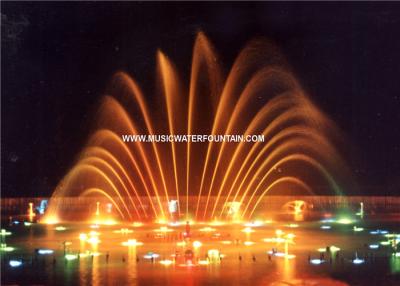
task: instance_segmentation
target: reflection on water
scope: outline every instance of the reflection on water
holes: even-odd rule
[[[364,223],[365,232],[353,232],[353,225],[339,225],[331,224],[332,229],[321,231],[319,222],[303,222],[294,224],[286,222],[275,222],[259,226],[231,225],[192,225],[190,238],[183,240],[182,235],[186,226],[167,226],[171,231],[159,233],[160,226],[149,224],[134,228],[130,225],[102,226],[96,230],[87,225],[63,225],[65,228],[48,225],[16,226],[6,228],[13,233],[6,238],[7,244],[16,248],[14,252],[2,254],[2,284],[37,284],[58,285],[62,280],[64,284],[97,285],[190,285],[217,284],[222,281],[229,285],[284,285],[288,283],[295,285],[314,285],[309,283],[323,279],[319,285],[346,285],[325,277],[335,277],[352,285],[357,281],[368,282],[371,278],[375,281],[396,281],[400,273],[400,259],[390,255],[391,251],[390,245],[383,245],[374,251],[364,246],[384,240],[384,235],[370,234],[370,229],[386,229],[390,232],[399,231],[398,226],[380,222],[375,225]],[[325,264],[317,265],[309,264],[309,258],[320,258],[322,254],[318,250],[329,245],[340,247],[340,256],[333,255],[330,262],[330,254],[324,253]],[[7,262],[10,258],[21,258],[24,265],[20,268],[10,268]],[[352,265],[351,260],[356,251],[366,262],[361,265]],[[53,249],[55,254],[47,255],[35,255],[35,250],[40,248]],[[288,258],[266,254],[273,248],[282,255],[286,252],[296,256]],[[289,245],[282,240],[290,233],[295,234],[294,243]],[[192,250],[192,262],[188,264],[188,258],[185,252],[188,248]],[[78,255],[76,259],[68,260],[64,258],[64,251],[68,254]],[[152,260],[143,257],[150,252],[160,255]],[[208,250],[215,250],[216,255],[212,261]],[[170,260],[169,264],[161,265],[160,260]],[[281,240],[276,241],[278,228]],[[209,232],[202,231],[208,227]]]

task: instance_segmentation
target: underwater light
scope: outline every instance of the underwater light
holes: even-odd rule
[[[117,233],[124,234],[133,233],[133,230],[126,228],[122,228],[119,230],[115,230],[112,232]]]
[[[356,258],[355,259],[354,258],[352,262],[354,263],[352,264],[360,264],[364,263],[364,259]]]
[[[324,260],[320,259],[312,259],[310,260],[311,264],[318,265],[319,265],[325,262]]]
[[[175,263],[171,260],[166,259],[164,260],[159,261],[159,263],[167,266],[172,264]]]
[[[379,245],[377,244],[370,244],[369,247],[371,249],[378,249],[379,247]]]
[[[323,223],[331,223],[335,222],[335,220],[331,218],[327,218],[329,219],[324,219],[319,222]]]
[[[151,259],[158,258],[159,256],[159,254],[151,252],[149,252],[143,256],[145,259]]]
[[[244,243],[242,243],[246,246],[250,246],[255,244],[255,242],[251,241],[244,241]]]
[[[198,263],[200,265],[208,265],[210,262],[207,260],[199,260]]]
[[[2,236],[7,236],[13,234],[11,232],[4,230],[6,229],[1,229],[0,234]]]
[[[53,254],[54,252],[53,250],[49,249],[39,249],[38,252],[38,254],[43,255]]]
[[[245,223],[244,226],[249,227],[258,227],[263,225],[263,221],[259,220],[255,220],[257,221],[249,222]]]
[[[14,250],[16,248],[8,246],[4,243],[3,242],[0,246],[0,251],[10,252]]]
[[[65,257],[65,259],[70,260],[68,261],[73,260],[74,260],[78,258],[78,255],[74,254],[67,254],[63,257]]]
[[[346,225],[354,223],[354,221],[352,219],[348,218],[341,218],[335,222],[337,222],[337,223]]]
[[[202,246],[202,243],[199,241],[194,241],[193,243],[193,247],[196,248],[198,248]]]
[[[254,232],[254,230],[252,228],[248,227],[245,228],[241,230],[243,231],[241,232],[250,233]]]
[[[138,241],[135,239],[129,239],[128,241],[124,242],[122,242],[122,245],[125,246],[139,246],[143,245],[143,243]]]
[[[22,261],[20,260],[10,260],[9,263],[10,266],[13,267],[18,267],[22,265]]]
[[[293,228],[297,228],[300,226],[298,224],[292,223],[290,224],[285,225],[285,227]]]

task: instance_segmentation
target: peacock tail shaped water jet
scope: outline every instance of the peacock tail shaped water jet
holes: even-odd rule
[[[189,83],[185,85],[180,79],[177,69],[170,59],[161,51],[157,52],[157,88],[152,98],[158,99],[149,101],[135,80],[125,72],[117,72],[113,77],[94,119],[96,126],[76,162],[57,186],[50,200],[44,222],[60,220],[90,220],[90,212],[83,214],[74,212],[64,200],[69,197],[92,198],[94,203],[101,197],[115,208],[114,216],[126,221],[149,220],[167,220],[173,218],[168,203],[176,201],[176,219],[195,220],[232,219],[231,205],[239,206],[236,210],[235,218],[251,219],[265,211],[260,207],[263,199],[268,193],[293,193],[297,192],[314,193],[321,185],[339,195],[342,191],[338,181],[349,174],[346,164],[335,146],[341,135],[334,123],[312,103],[276,48],[264,41],[252,41],[241,51],[225,78],[214,47],[201,31],[195,41]],[[221,135],[262,135],[265,141],[249,142],[208,142],[204,143],[184,142],[125,142],[122,136],[127,134],[136,135],[189,135],[198,134]]]

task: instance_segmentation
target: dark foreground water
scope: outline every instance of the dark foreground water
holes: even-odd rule
[[[1,237],[5,243],[15,250],[1,251],[1,285],[8,285],[264,285],[400,285],[400,258],[393,255],[395,251],[392,245],[386,245],[390,239],[387,234],[400,233],[400,226],[397,219],[377,218],[343,224],[336,222],[270,222],[257,226],[246,226],[242,224],[228,225],[218,225],[196,224],[190,227],[190,237],[184,245],[182,235],[186,228],[185,224],[161,229],[162,225],[155,224],[135,225],[130,224],[96,227],[88,224],[32,225],[2,223],[2,228],[12,233]],[[288,244],[288,253],[296,256],[289,259],[280,256],[285,250],[285,243],[270,240],[277,237],[276,229],[282,230],[281,238],[285,238],[289,233],[294,234],[293,244]],[[130,239],[144,244],[135,246],[122,245]],[[49,254],[39,254],[38,249],[47,249],[55,251]],[[14,260],[22,262],[21,266],[13,267],[9,264]],[[312,263],[313,259],[323,259],[324,263],[317,265]],[[267,254],[272,248],[276,248],[277,255]],[[149,251],[155,254],[153,259],[147,256]],[[369,247],[374,244],[379,248],[373,249]],[[336,246],[340,251],[332,251]],[[65,258],[64,251],[71,260]],[[359,260],[362,264],[354,264]]]

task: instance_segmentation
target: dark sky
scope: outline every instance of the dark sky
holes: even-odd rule
[[[274,41],[282,50],[300,81],[317,105],[332,117],[348,137],[347,159],[363,194],[400,194],[400,3],[235,3],[45,3],[8,2],[1,1],[2,38],[1,67],[1,147],[2,196],[48,196],[68,169],[87,138],[92,115],[111,75],[121,69],[128,71],[146,88],[154,83],[156,49],[160,48],[174,60],[182,74],[189,71],[193,41],[198,30],[203,30],[215,45],[226,68],[230,66],[235,56],[248,40],[256,36],[264,36]]]

